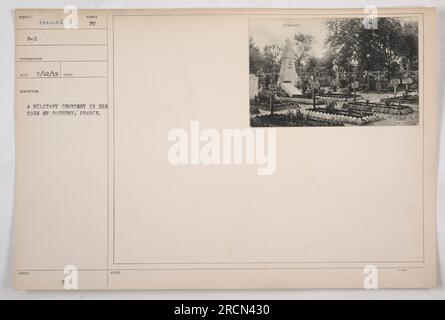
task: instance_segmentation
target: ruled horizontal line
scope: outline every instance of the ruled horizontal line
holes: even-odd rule
[[[35,62],[33,63],[44,62],[51,62],[55,63],[62,62],[107,62],[107,60],[18,60],[15,62],[26,62],[30,63]]]
[[[70,29],[66,28],[16,28],[15,30],[21,31],[32,30],[64,30],[68,31],[73,30],[88,30],[92,31],[97,30],[105,30],[108,28],[74,28]]]
[[[56,47],[61,46],[106,46],[106,44],[19,44],[15,46],[25,47],[29,47],[46,46],[52,46]]]
[[[74,76],[72,77],[16,77],[16,79],[70,79],[87,78],[107,78],[107,76],[80,76],[74,77]]]
[[[276,269],[291,270],[295,269],[308,270],[312,269],[319,270],[359,270],[364,268],[362,267],[252,267],[246,266],[248,267],[235,267],[237,268],[229,267],[218,267],[212,268],[208,267],[188,268],[120,268],[98,269],[79,269],[76,271],[107,271],[111,272],[116,271],[171,271],[178,270],[183,271],[188,270],[192,271],[207,270],[211,271],[212,270],[218,271],[223,270],[265,270]],[[20,269],[15,272],[62,272],[65,270],[59,269]],[[399,266],[391,267],[378,267],[378,269],[425,269],[425,266],[409,266],[403,267]]]

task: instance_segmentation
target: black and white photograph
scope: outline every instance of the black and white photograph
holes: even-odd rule
[[[419,29],[418,18],[414,16],[400,16],[402,17],[343,18],[250,19],[249,24],[249,79],[250,123],[251,127],[373,126],[408,126],[417,125],[419,121]]]

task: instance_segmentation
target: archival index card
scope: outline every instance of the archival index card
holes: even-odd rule
[[[371,14],[359,9],[315,10],[79,10],[16,9],[16,189],[15,282],[18,289],[41,289],[332,288],[427,288],[436,286],[435,194],[436,190],[436,16],[434,8],[381,9]]]

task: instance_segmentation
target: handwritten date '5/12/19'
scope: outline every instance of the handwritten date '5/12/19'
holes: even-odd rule
[[[46,78],[52,78],[59,77],[60,73],[58,71],[52,70],[42,70],[44,69],[37,71],[36,74],[37,77]]]

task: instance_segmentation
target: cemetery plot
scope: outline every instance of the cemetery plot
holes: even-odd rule
[[[264,20],[249,20],[249,50],[250,126],[335,126],[354,125],[358,126],[371,125],[417,125],[419,112],[418,73],[418,22],[416,17],[378,17],[378,29],[371,29],[364,25],[361,18],[351,18],[272,20],[265,24]]]

